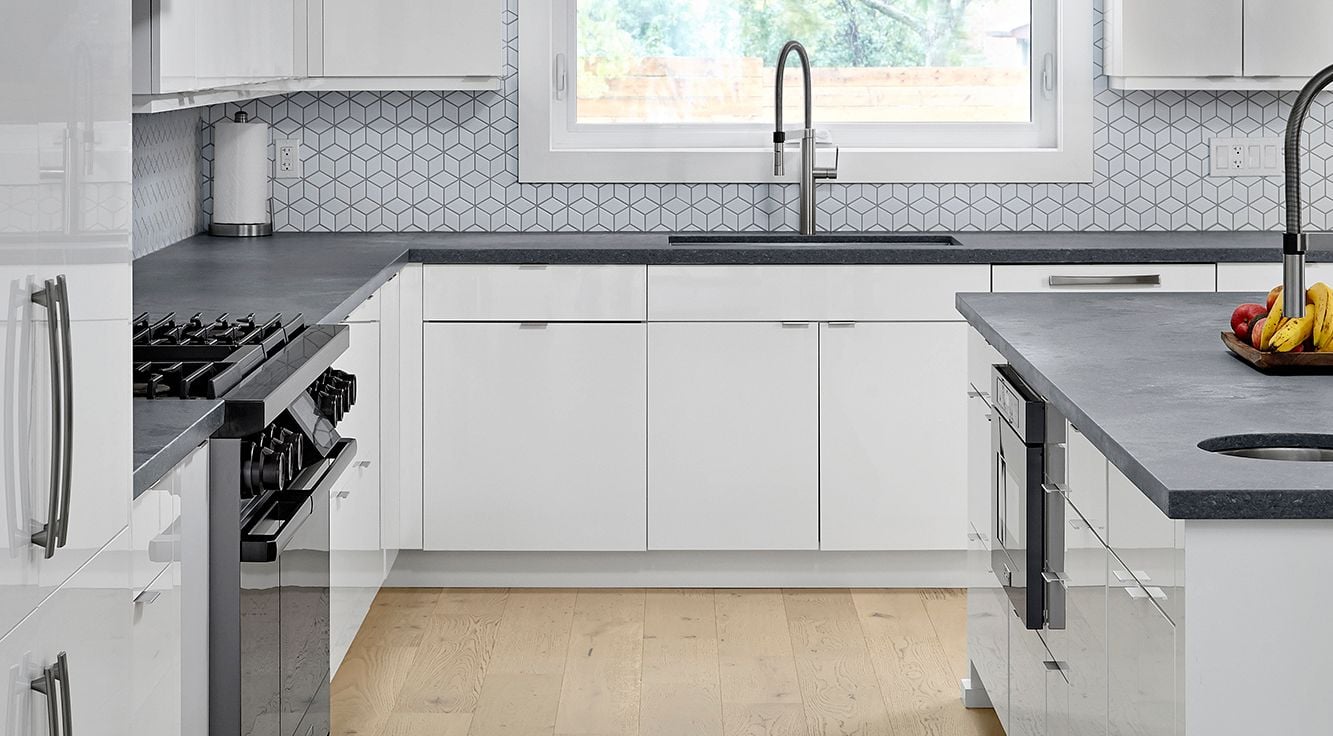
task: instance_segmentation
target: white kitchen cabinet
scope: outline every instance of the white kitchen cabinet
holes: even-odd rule
[[[357,439],[357,456],[332,490],[330,501],[330,542],[333,555],[345,551],[376,551],[381,549],[380,530],[380,353],[380,325],[376,322],[349,323],[350,347],[334,364],[333,368],[354,374],[357,380],[357,400],[337,426],[338,434]]]
[[[1150,593],[1136,584],[1119,587],[1109,587],[1107,603],[1108,681],[1107,699],[1108,731],[1113,736],[1173,736],[1176,726],[1176,628],[1154,603]]]
[[[132,604],[132,654],[129,664],[131,706],[136,731],[154,736],[206,732],[208,723],[209,621],[209,510],[209,450],[205,442],[132,503],[130,537],[130,585]]]
[[[1106,541],[1114,556],[1111,562],[1111,585],[1129,585],[1135,583],[1144,586],[1152,595],[1153,600],[1170,616],[1181,601],[1172,593],[1176,587],[1176,566],[1177,562],[1176,521],[1169,518],[1140,490],[1111,464],[1108,473],[1108,516],[1109,536]]]
[[[996,578],[991,567],[989,551],[968,555],[974,563],[969,576],[976,582],[968,589],[967,610],[968,654],[973,675],[982,681],[970,683],[973,688],[982,687],[1002,724],[1010,723],[1010,694],[1009,671],[1010,649],[1009,622],[1017,619],[1012,610],[1008,597]]]
[[[1006,736],[1047,736],[1047,709],[1048,671],[1044,663],[1053,660],[1038,631],[1026,629],[1022,621],[1011,613],[1007,618],[1009,630],[1010,653],[1009,666],[1009,718],[1003,722]]]
[[[1113,78],[1166,77],[1182,78],[1199,77],[1240,77],[1243,73],[1242,39],[1244,28],[1243,0],[1107,0],[1105,11],[1106,35],[1104,62],[1106,73]]]
[[[1261,292],[1266,293],[1283,282],[1282,267],[1280,263],[1224,263],[1218,264],[1217,288],[1218,292]],[[1333,283],[1333,262],[1307,263],[1306,277],[1308,285],[1321,281]],[[1276,236],[1275,243],[1281,239]]]
[[[113,736],[127,736],[131,733],[130,682],[127,671],[131,656],[131,595],[129,585],[129,535],[127,530],[115,536],[111,542],[41,604],[40,608],[0,640],[0,677],[4,678],[5,697],[0,699],[0,723],[6,724],[6,734],[53,736],[47,729],[48,706],[53,703],[47,696],[30,689],[30,682],[43,675],[44,668],[56,665],[62,652],[67,662],[69,699],[61,706],[59,695],[63,683],[56,681],[57,707],[67,707],[73,732]]]
[[[967,457],[966,461],[967,503],[967,513],[970,532],[989,548],[994,509],[992,497],[994,493],[991,462],[992,422],[992,407],[979,392],[973,392],[967,399]]]
[[[1076,426],[1069,424],[1066,436],[1066,478],[1067,498],[1096,535],[1105,543],[1108,534],[1107,519],[1107,488],[1108,464],[1105,458]]]
[[[527,550],[629,551],[645,549],[647,361],[644,324],[510,323],[429,323],[424,326],[423,364],[427,371],[423,390],[424,430],[423,538],[426,549],[484,551]]]
[[[323,89],[496,89],[504,71],[503,3],[499,0],[470,0],[466,2],[433,2],[429,0],[382,0],[370,4],[353,0],[307,0],[308,30],[308,60],[310,77],[324,77]]]
[[[963,550],[967,543],[967,463],[949,453],[965,451],[958,446],[959,430],[968,425],[967,374],[967,325],[963,323],[862,323],[821,324],[819,328],[819,494],[820,548],[826,550]]]
[[[1246,76],[1309,78],[1333,62],[1326,50],[1333,44],[1333,6],[1323,0],[1244,0],[1244,72]]]
[[[813,550],[819,548],[819,389],[818,328],[812,323],[755,322],[751,323],[653,323],[648,325],[648,547],[655,550]]]
[[[402,444],[401,409],[404,395],[403,385],[399,379],[402,357],[402,345],[401,278],[396,274],[379,289],[379,361],[380,471],[380,545],[390,555],[385,564],[390,564],[400,546],[403,472],[399,448]],[[412,433],[413,438],[420,433]]]
[[[157,95],[187,92],[290,78],[295,75],[295,6],[292,0],[231,0],[221,3],[204,0],[133,0],[133,90],[135,95]]]

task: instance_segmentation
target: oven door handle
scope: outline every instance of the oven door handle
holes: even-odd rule
[[[252,563],[270,563],[276,561],[308,519],[316,514],[314,504],[327,504],[332,487],[337,484],[343,473],[350,465],[356,456],[357,444],[356,439],[344,438],[337,443],[334,450],[324,462],[305,471],[294,480],[292,486],[280,494],[291,501],[280,501],[277,506],[299,509],[296,513],[283,520],[277,529],[269,533],[257,534],[248,529],[241,537],[241,562]],[[269,520],[267,513],[256,524]],[[311,504],[310,509],[306,509],[307,503]]]

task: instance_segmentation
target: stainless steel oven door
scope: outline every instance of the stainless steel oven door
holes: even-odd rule
[[[1006,593],[1015,612],[1028,629],[1041,629],[1044,623],[1045,594],[1041,576],[1044,568],[1045,500],[1042,486],[1044,469],[1042,445],[1026,445],[1014,429],[1000,417],[992,423],[992,478],[995,515],[993,526],[992,569]]]

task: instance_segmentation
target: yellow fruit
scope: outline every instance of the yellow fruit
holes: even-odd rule
[[[1322,281],[1309,288],[1311,299],[1315,306],[1316,319],[1313,334],[1316,350],[1325,351],[1333,348],[1333,315],[1329,312],[1330,304],[1333,300],[1333,291]]]
[[[1286,319],[1273,336],[1271,342],[1271,349],[1277,352],[1290,352],[1305,343],[1310,337],[1313,332],[1316,319],[1316,311],[1313,304],[1308,304],[1303,317]]]
[[[1280,286],[1277,294],[1265,323],[1260,339],[1259,345],[1260,351],[1267,351],[1271,349],[1272,338],[1282,325],[1283,300]]]

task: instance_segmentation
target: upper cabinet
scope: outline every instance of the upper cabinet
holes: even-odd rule
[[[1333,41],[1333,5],[1319,0],[1106,0],[1104,66],[1113,89],[1297,89],[1315,72],[1333,62],[1333,55],[1326,50]]]
[[[285,79],[295,76],[296,0],[232,0],[222,3],[205,0],[133,0],[134,57],[134,95],[175,94]]]
[[[435,0],[380,0],[372,4],[357,0],[308,0],[308,75],[320,89],[498,89],[504,66],[502,0],[469,0],[465,2],[439,2]]]

